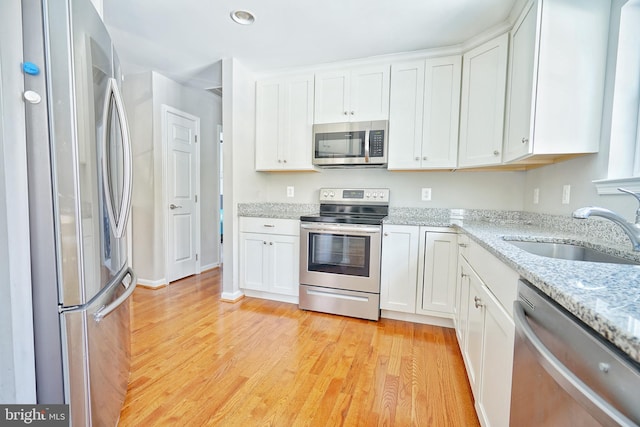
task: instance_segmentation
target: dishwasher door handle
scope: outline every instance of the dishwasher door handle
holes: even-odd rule
[[[529,325],[523,305],[520,301],[514,301],[513,313],[516,332],[526,343],[528,348],[533,352],[537,360],[545,370],[561,387],[587,410],[593,417],[606,426],[636,426],[636,424],[602,398],[582,381],[559,360],[544,344]]]

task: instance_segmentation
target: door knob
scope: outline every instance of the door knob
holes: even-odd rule
[[[169,207],[173,210],[178,208],[182,208],[182,206],[176,205],[172,203]]]

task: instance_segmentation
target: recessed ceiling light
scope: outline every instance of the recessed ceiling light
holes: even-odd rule
[[[255,20],[255,16],[251,12],[244,10],[236,10],[230,13],[230,17],[231,15],[232,20],[239,24],[244,25],[248,25],[252,24]]]

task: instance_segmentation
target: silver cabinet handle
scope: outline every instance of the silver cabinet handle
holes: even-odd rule
[[[579,378],[552,353],[539,338],[529,324],[523,305],[520,301],[514,301],[513,312],[516,334],[522,338],[537,360],[547,373],[570,395],[578,402],[582,404],[590,414],[604,425],[632,426],[637,425],[606,401]]]
[[[273,228],[276,226],[273,224],[263,224],[264,227],[269,228]]]
[[[475,306],[476,308],[480,308],[483,307],[482,301],[479,297],[475,296],[474,299]]]
[[[182,206],[178,205],[176,205],[172,203],[173,204],[170,204],[169,208],[172,210],[180,208],[182,208]]]
[[[462,248],[466,248],[468,245],[464,243],[459,243],[458,246]]]
[[[497,156],[501,153],[497,150],[496,150],[493,152],[494,156]]]
[[[529,141],[529,139],[525,137],[523,137],[521,141],[523,145],[524,144],[527,144]]]

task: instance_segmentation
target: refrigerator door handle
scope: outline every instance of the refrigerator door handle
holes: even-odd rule
[[[98,309],[93,316],[95,321],[99,322],[115,310],[132,294],[136,287],[136,275],[130,267],[122,270],[121,274],[117,276],[116,280],[118,284],[122,284],[126,288],[125,292],[109,304]],[[128,275],[131,279],[128,285],[123,281]]]
[[[115,237],[119,238],[123,237],[131,205],[132,179],[132,159],[130,135],[124,106],[117,82],[115,78],[109,78],[105,98],[105,103],[103,111],[103,150],[102,163],[103,186],[106,197],[106,203],[109,219],[112,225]],[[122,199],[116,216],[116,208],[113,204],[112,197],[112,190],[109,178],[108,157],[109,152],[108,149],[109,119],[111,115],[111,101],[113,99],[116,113],[119,125],[123,148],[123,192]]]

